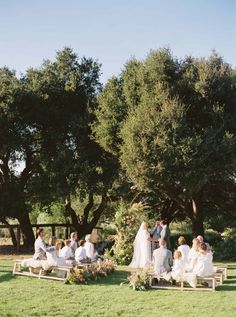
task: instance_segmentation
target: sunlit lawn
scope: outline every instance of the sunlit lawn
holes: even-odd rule
[[[85,317],[94,317],[98,316],[109,317],[118,316],[129,317],[156,316],[160,317],[165,316],[195,316],[193,317],[202,316],[213,317],[222,316],[230,317],[236,316],[236,265],[230,262],[229,278],[222,287],[218,287],[216,292],[200,292],[188,291],[184,292],[176,291],[152,290],[144,292],[136,292],[129,289],[127,285],[121,286],[119,285],[126,277],[128,273],[128,267],[119,267],[115,273],[108,278],[96,282],[92,282],[87,285],[67,285],[60,281],[41,280],[21,276],[13,277],[12,272],[13,259],[0,258],[0,316],[10,316],[14,317],[23,316],[55,316],[72,317],[76,316]]]

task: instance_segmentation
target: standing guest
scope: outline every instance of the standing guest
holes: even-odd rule
[[[154,269],[155,273],[159,276],[161,275],[161,276],[165,275],[171,271],[171,267],[173,264],[172,253],[171,251],[167,249],[167,244],[165,240],[161,239],[159,242],[160,248],[156,249],[153,253]]]
[[[80,240],[79,243],[79,247],[76,249],[75,254],[75,258],[76,262],[83,263],[89,263],[92,261],[87,257],[86,252],[86,250],[84,246],[84,245],[86,241],[84,240]]]
[[[209,243],[205,242],[203,236],[199,235],[198,234],[197,239],[198,239],[200,244],[203,243],[205,243],[207,247],[207,251],[210,252],[211,252],[211,248]]]
[[[178,239],[178,245],[179,245],[177,250],[181,252],[182,256],[182,261],[185,263],[187,263],[188,259],[188,255],[190,250],[190,247],[186,244],[186,240],[185,240],[184,236],[180,236]]]
[[[86,240],[84,247],[86,251],[86,256],[92,261],[96,261],[98,257],[98,255],[95,249],[94,245],[91,241],[91,234],[89,234],[85,236],[85,242]]]
[[[161,234],[161,240],[165,240],[166,241],[167,249],[171,250],[169,249],[171,248],[170,243],[170,233],[171,235],[169,227],[166,221],[164,220],[163,219],[160,223],[160,224],[162,228],[160,236]]]
[[[151,242],[152,254],[153,252],[153,251],[159,247],[159,243],[158,242],[161,237],[161,234],[162,228],[160,224],[160,222],[161,221],[157,220],[154,227],[152,229],[150,233],[152,244]]]
[[[72,232],[71,235],[71,240],[70,238],[71,244],[71,248],[74,255],[77,248],[78,244],[77,243],[78,235],[77,237],[77,232]]]
[[[60,257],[64,258],[66,260],[74,260],[74,256],[71,246],[71,240],[67,240],[65,241],[65,245],[60,251]]]
[[[39,228],[37,231],[37,238],[35,241],[34,246],[35,252],[33,258],[35,260],[45,260],[47,259],[46,252],[50,252],[48,253],[55,251],[55,246],[47,247],[45,242],[44,239],[45,233],[43,228]]]

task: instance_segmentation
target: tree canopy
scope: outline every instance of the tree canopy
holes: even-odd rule
[[[110,81],[103,92],[98,119],[104,135],[109,135],[118,148],[117,154],[123,169],[134,184],[141,190],[156,197],[156,201],[162,210],[162,216],[172,220],[179,217],[189,217],[192,221],[194,234],[203,233],[203,222],[208,212],[222,212],[235,217],[235,167],[236,139],[235,134],[236,94],[232,68],[214,53],[207,59],[187,57],[183,60],[176,60],[168,49],[163,49],[156,51],[152,51],[143,62],[131,61],[123,71],[116,82],[121,82],[120,95],[118,103],[107,99],[107,95],[115,92],[110,89]],[[109,102],[113,102],[111,109],[117,115],[109,114],[116,118],[122,101],[124,115],[122,120],[116,120],[114,131],[110,128],[106,133],[104,123],[110,117],[101,115],[104,108],[109,109]],[[132,87],[133,96],[127,95],[127,90]],[[134,68],[128,68],[133,63],[137,64],[134,77]],[[101,144],[107,140],[102,139]]]

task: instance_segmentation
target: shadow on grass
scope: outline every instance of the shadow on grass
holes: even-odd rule
[[[8,271],[10,272],[5,271],[5,274],[1,274],[0,277],[0,283],[5,282],[7,282],[15,278],[12,274],[12,272]]]
[[[224,291],[236,291],[236,284],[234,285],[222,285],[217,288],[217,291],[221,291],[219,292]]]
[[[230,284],[235,284],[236,287],[236,277],[234,277],[236,276],[232,277],[224,281],[223,285]]]
[[[113,273],[112,273],[108,276],[104,278],[100,278],[99,280],[95,281],[89,281],[88,285],[89,284],[94,285],[118,285],[119,287],[120,283],[121,283],[125,281],[129,275],[129,272],[128,272],[124,270],[118,270]]]

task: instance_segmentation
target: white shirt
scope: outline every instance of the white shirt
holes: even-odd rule
[[[186,263],[188,259],[188,255],[190,250],[190,247],[189,246],[185,244],[186,245],[180,245],[177,250],[181,252],[182,256],[182,261],[184,261]]]
[[[94,251],[95,251],[94,246],[94,244],[90,242],[86,242],[84,246],[84,247],[86,251],[86,255],[88,258],[93,259],[95,254]]]
[[[80,247],[76,249],[75,254],[75,259],[76,261],[80,261],[86,259],[87,255],[86,257],[86,251],[84,247],[82,246],[80,246]]]
[[[74,255],[72,250],[71,247],[68,246],[64,246],[60,251],[60,257],[64,258],[65,260],[69,260],[74,258]]]

